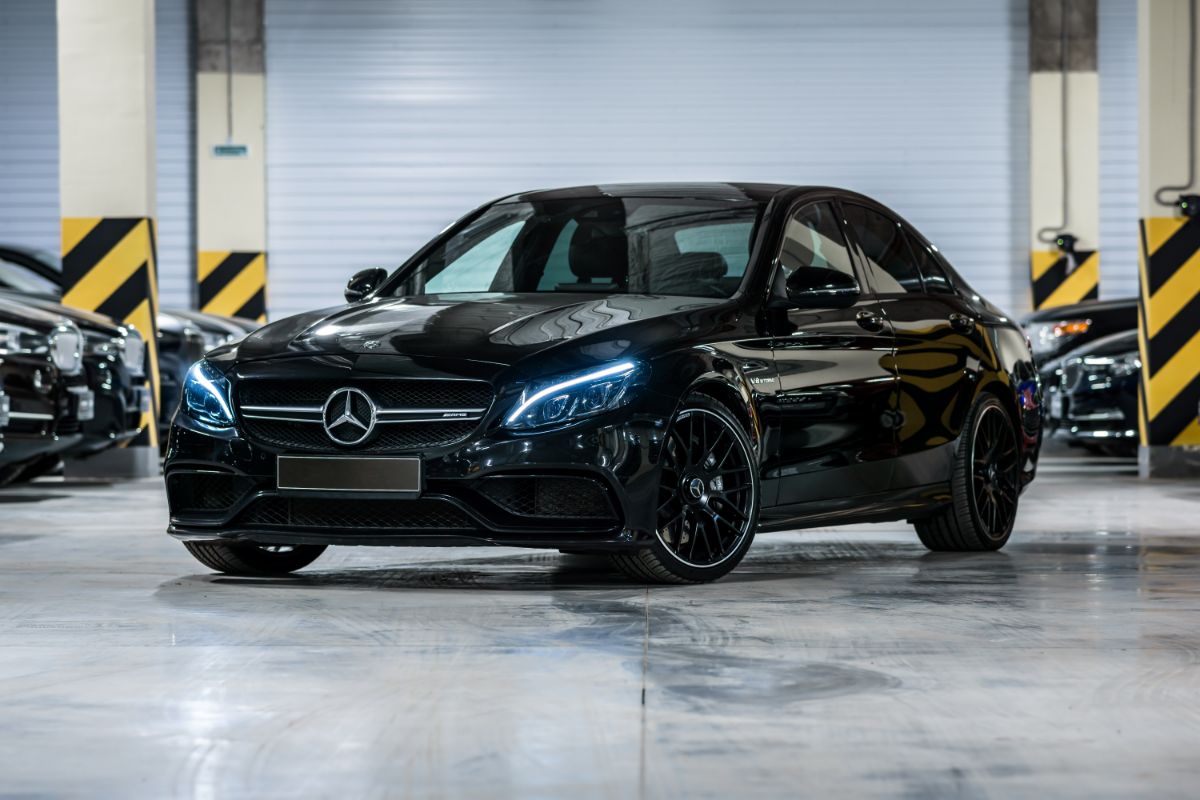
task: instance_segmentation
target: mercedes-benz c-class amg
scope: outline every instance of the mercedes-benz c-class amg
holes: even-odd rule
[[[344,305],[278,320],[193,365],[172,424],[165,466],[172,534],[209,568],[233,574],[283,574],[310,564],[328,545],[460,545],[488,543],[610,555],[617,566],[640,581],[697,582],[720,578],[742,559],[757,532],[861,521],[910,520],[927,548],[975,552],[1000,548],[1011,535],[1020,493],[1034,477],[1040,441],[1040,390],[1027,338],[1005,314],[971,289],[930,242],[893,212],[864,196],[837,189],[754,184],[592,186],[521,194],[497,200],[465,216],[392,272],[365,269],[350,280]]]

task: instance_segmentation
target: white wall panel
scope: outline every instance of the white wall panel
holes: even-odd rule
[[[455,217],[494,196],[537,187],[646,180],[737,180],[835,184],[858,189],[892,205],[932,238],[977,288],[1015,311],[1027,306],[1027,8],[1023,0],[914,0],[900,4],[883,0],[755,0],[678,3],[613,0],[587,3],[550,0],[268,0],[266,10],[268,223],[272,316],[338,302],[347,275],[365,265],[394,266]]]
[[[156,72],[157,242],[160,306],[192,307],[195,248],[194,221],[194,80],[191,53],[192,34],[190,0],[156,0]]]
[[[0,5],[0,241],[32,246],[58,253],[60,245],[56,4],[51,0],[1,0]],[[160,294],[162,305],[190,306],[191,269],[193,246],[192,110],[189,0],[156,0],[156,58],[158,241]]]
[[[1100,79],[1100,241],[1101,264],[1100,293],[1102,298],[1135,297],[1138,291],[1138,107],[1137,0],[1099,0],[1098,70]]]
[[[57,91],[57,57],[55,3],[44,0],[3,0],[0,4],[0,241],[58,252],[60,244]]]

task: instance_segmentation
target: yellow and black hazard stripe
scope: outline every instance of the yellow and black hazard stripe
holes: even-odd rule
[[[1139,422],[1142,445],[1200,445],[1200,423],[1197,418],[1200,401],[1200,218],[1179,218],[1161,217],[1143,219],[1140,224],[1141,242],[1139,314],[1139,346],[1142,361]]]
[[[1099,267],[1099,255],[1097,251],[1076,251],[1070,254],[1055,250],[1036,250],[1031,253],[1032,298],[1034,310],[1072,304],[1098,297]]]
[[[145,217],[90,217],[86,218],[62,218],[63,304],[104,314],[137,328],[145,340],[151,401],[150,410],[141,416],[142,433],[129,444],[158,447],[159,376],[157,354],[157,315],[158,305],[155,234],[153,220]]]
[[[199,251],[197,265],[197,277],[199,285],[199,307],[202,312],[253,319],[266,323],[266,254],[262,252],[246,251]]]

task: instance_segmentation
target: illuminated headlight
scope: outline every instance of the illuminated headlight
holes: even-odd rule
[[[234,418],[229,399],[229,384],[224,375],[205,359],[195,363],[190,369],[186,377],[183,390],[183,405],[187,413],[195,420],[215,428],[228,428],[234,425]]]
[[[136,377],[142,377],[145,373],[145,355],[146,351],[145,342],[141,335],[135,328],[127,327],[122,340],[121,360],[130,374]]]
[[[627,360],[606,366],[536,382],[524,388],[519,401],[504,418],[504,427],[515,430],[525,430],[565,424],[616,409],[628,401],[631,388],[645,372],[645,367],[637,361]]]
[[[1091,320],[1062,320],[1044,323],[1040,323],[1030,327],[1027,332],[1030,339],[1034,355],[1039,357],[1054,354],[1060,351],[1066,343],[1088,331],[1091,325]]]
[[[77,374],[82,366],[83,337],[79,329],[71,323],[64,323],[59,325],[49,337],[49,351],[50,357],[55,366],[64,373],[70,375]]]

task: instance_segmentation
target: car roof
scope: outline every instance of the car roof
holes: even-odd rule
[[[801,192],[805,190],[824,188],[772,183],[711,182],[657,182],[647,183],[597,184],[522,192],[505,197],[496,202],[531,202],[576,199],[596,197],[621,198],[676,198],[724,201],[746,201],[765,202],[781,194]],[[842,193],[846,190],[829,190]]]

